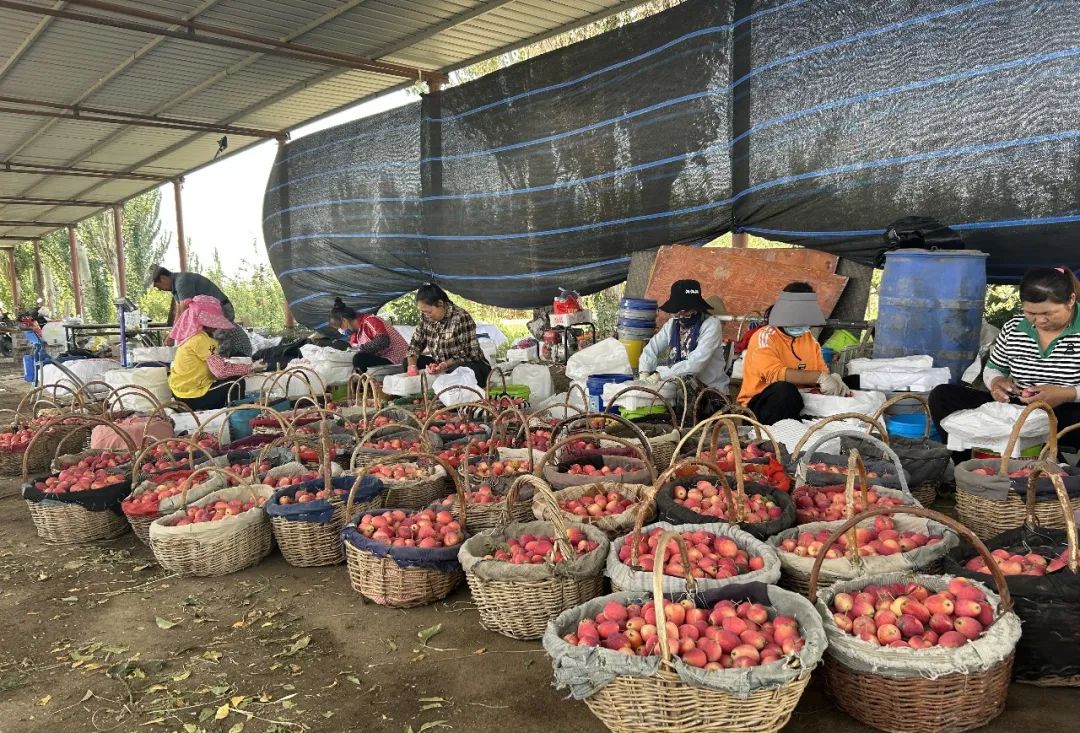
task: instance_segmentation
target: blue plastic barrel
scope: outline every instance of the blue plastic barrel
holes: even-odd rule
[[[621,317],[650,320],[655,322],[658,306],[657,301],[648,299],[628,298],[621,298],[618,314]]]
[[[986,254],[978,251],[904,249],[887,253],[879,300],[879,313],[874,338],[874,358],[887,358],[923,354],[933,356],[935,367],[949,367],[953,383],[959,382],[962,373],[974,359],[978,350],[983,316],[986,285]]]
[[[605,408],[603,401],[603,390],[605,385],[611,383],[619,383],[628,381],[632,379],[631,375],[615,374],[596,374],[588,377],[586,381],[586,386],[589,394],[590,412],[603,412]]]
[[[31,384],[35,383],[36,371],[35,359],[33,355],[24,355],[22,359],[24,371],[24,380]]]
[[[897,436],[915,439],[922,439],[925,433],[927,417],[923,411],[907,413],[885,416],[885,427],[890,436]],[[931,425],[930,438],[941,443],[941,436],[935,427]]]

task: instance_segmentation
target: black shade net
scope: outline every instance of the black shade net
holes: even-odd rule
[[[869,263],[883,247],[881,234],[890,222],[908,215],[932,216],[960,231],[967,245],[990,253],[989,272],[995,280],[1017,279],[1032,264],[1061,264],[1080,237],[1080,1],[912,0],[725,2],[689,0],[671,10],[452,88],[407,106],[302,138],[280,150],[263,203],[268,254],[299,322],[322,327],[335,294],[370,311],[429,280],[476,301],[520,308],[548,304],[561,286],[590,293],[625,279],[630,253],[672,243],[703,243],[732,229],[819,249]]]

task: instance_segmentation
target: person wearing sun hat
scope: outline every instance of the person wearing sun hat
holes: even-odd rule
[[[713,307],[703,296],[700,282],[687,278],[672,284],[669,299],[658,307],[671,316],[644,348],[639,361],[639,370],[642,379],[649,381],[673,377],[682,379],[690,391],[695,391],[698,382],[726,394],[729,382],[722,345],[723,335],[722,321],[711,315]]]
[[[827,395],[846,395],[850,391],[839,376],[830,373],[811,328],[825,325],[825,320],[812,287],[805,283],[790,283],[769,311],[768,324],[753,334],[746,351],[743,382],[738,398],[739,403],[748,407],[763,424],[771,425],[784,419],[798,419],[804,406],[800,387],[817,387]]]
[[[231,390],[237,397],[244,396],[243,384],[237,389],[233,389],[243,376],[251,372],[250,365],[231,362],[220,355],[218,342],[212,337],[211,333],[231,331],[237,327],[223,315],[221,303],[213,296],[197,295],[187,301],[187,306],[180,315],[169,334],[177,348],[170,370],[169,385],[173,398],[188,405],[193,411],[220,409],[228,403]]]

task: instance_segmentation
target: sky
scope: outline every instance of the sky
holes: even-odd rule
[[[267,179],[278,149],[275,140],[254,145],[237,154],[185,177],[182,200],[186,238],[192,242],[188,253],[194,252],[204,266],[209,265],[216,247],[225,271],[235,271],[245,264],[268,263],[262,235],[262,201]],[[416,99],[403,90],[350,108],[312,124],[300,127],[291,134],[293,140],[318,131],[405,104]],[[176,223],[173,187],[171,183],[162,186],[161,219],[163,233],[170,239],[163,265],[176,269],[179,262],[176,244]]]

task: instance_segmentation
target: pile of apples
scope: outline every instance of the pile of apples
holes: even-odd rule
[[[433,475],[434,469],[420,466],[414,463],[382,464],[371,467],[368,474],[384,480],[413,481],[427,478]]]
[[[465,450],[459,446],[441,450],[437,455],[454,468],[459,468],[465,459]]]
[[[190,458],[193,453],[197,464],[205,459],[207,454],[211,456],[217,456],[220,447],[217,439],[211,436],[204,436],[195,442],[206,452],[195,451],[187,443],[171,440],[155,446],[145,456],[146,462],[141,466],[140,471],[145,474],[158,473],[174,469],[190,463]]]
[[[664,600],[665,632],[671,652],[689,665],[710,670],[753,667],[776,662],[801,650],[805,642],[796,619],[789,616],[770,617],[769,609],[763,605],[749,602],[719,601],[710,609],[697,608],[691,599],[676,602]],[[625,606],[612,600],[595,618],[581,619],[575,632],[567,634],[562,638],[568,643],[579,646],[600,647],[620,653],[637,656],[660,655],[656,608],[653,601]]]
[[[509,459],[505,460],[497,460],[489,462],[481,460],[474,465],[469,467],[469,474],[481,478],[522,475],[532,472],[532,461],[524,459]]]
[[[111,452],[107,451],[82,458],[76,463],[67,467],[70,468],[80,468],[96,470],[101,469],[113,469],[125,466],[132,460],[131,454],[125,451],[121,452]]]
[[[552,431],[543,429],[531,429],[531,435],[532,449],[540,451],[547,451],[551,444],[551,439]]]
[[[812,487],[804,485],[792,492],[792,498],[796,505],[798,524],[819,521],[835,521],[846,517],[844,493],[845,486]],[[873,489],[867,489],[867,500],[870,507],[891,506],[899,506],[904,503],[900,498],[881,496]],[[854,503],[856,512],[864,511],[869,507],[864,504],[861,491],[856,488]]]
[[[55,494],[80,492],[100,489],[127,481],[124,475],[110,472],[106,469],[120,465],[110,461],[112,454],[102,454],[92,459],[82,459],[77,463],[62,470],[56,474],[35,482],[35,488],[42,492]],[[101,464],[100,468],[91,464]],[[101,456],[107,456],[103,460]]]
[[[272,464],[268,461],[264,461],[256,465],[254,461],[246,463],[235,463],[225,467],[225,469],[240,479],[248,478],[252,476],[253,472],[257,475],[264,474],[272,468]],[[230,476],[228,480],[230,485],[238,485],[240,481]]]
[[[848,472],[848,466],[829,464],[822,462],[808,464],[808,470],[821,473],[836,474],[846,476]],[[867,478],[879,478],[878,473],[867,469],[866,474]]]
[[[1002,548],[992,550],[991,554],[1000,571],[1006,576],[1019,575],[1039,576],[1059,571],[1068,565],[1068,548],[1062,550],[1059,556],[1051,560],[1035,552],[1030,552],[1026,554],[1014,554]],[[977,555],[965,563],[965,568],[971,571],[989,575],[990,573],[986,563],[981,556]]]
[[[600,478],[612,476],[620,476],[628,472],[621,466],[617,466],[613,468],[607,465],[598,468],[591,464],[579,464],[575,463],[570,466],[566,473],[573,475],[580,475]]]
[[[185,516],[179,518],[171,523],[170,526],[183,526],[214,521],[220,521],[232,516],[236,516],[257,507],[261,507],[265,502],[265,497],[257,497],[244,501],[239,499],[225,500],[218,500],[201,507],[192,505],[187,507]]]
[[[925,546],[932,546],[943,541],[942,535],[928,535],[921,532],[896,530],[892,516],[876,516],[873,528],[859,527],[855,528],[857,551],[860,556],[888,556],[913,550]],[[786,538],[779,545],[780,550],[804,557],[818,557],[825,542],[832,533],[828,530],[820,530],[815,533],[802,531],[796,539]],[[826,559],[834,559],[850,555],[848,534],[844,533],[825,553]]]
[[[308,503],[321,499],[332,500],[341,498],[349,493],[349,489],[332,487],[329,489],[324,488],[314,491],[306,489],[302,489],[296,492],[295,496],[281,496],[278,501],[279,505],[284,505]]]
[[[734,457],[735,447],[729,443],[718,448],[716,452],[712,455],[707,451],[701,453],[698,457],[718,463],[725,470],[732,470],[735,464]],[[764,450],[760,445],[751,442],[744,446],[741,452],[742,461],[746,461],[775,458],[773,452]]]
[[[461,543],[464,538],[460,524],[448,510],[436,511],[432,509],[426,509],[412,514],[401,510],[390,510],[377,514],[364,514],[358,524],[357,529],[361,534],[370,539],[393,546],[406,547],[431,548],[452,547]]]
[[[491,486],[485,485],[481,485],[477,490],[465,493],[467,501],[473,504],[496,504],[504,501],[506,497],[496,493]],[[443,503],[452,502],[455,498],[452,496],[446,499]]]
[[[856,594],[837,593],[832,602],[833,621],[842,630],[874,646],[907,647],[914,649],[925,649],[933,647],[957,648],[979,638],[994,621],[994,610],[983,591],[964,578],[952,578],[945,591],[935,592],[917,583],[881,585],[869,585]]]
[[[559,502],[559,506],[565,511],[580,517],[599,517],[620,515],[636,504],[637,500],[628,498],[615,491],[604,493],[598,493],[594,495],[584,495],[577,499],[572,499]]]
[[[1008,478],[1029,478],[1032,472],[1032,468],[1028,467],[1012,471],[1008,473]],[[998,474],[998,470],[986,467],[973,469],[972,473],[980,475],[993,476]]]
[[[750,556],[730,538],[700,530],[691,532],[682,532],[681,536],[688,549],[688,556],[691,562],[690,575],[696,578],[713,579],[724,579],[762,569],[765,563],[761,556]],[[654,568],[656,548],[664,529],[656,528],[638,539],[638,564],[643,570],[651,572]],[[663,561],[663,573],[668,576],[683,578],[687,577],[687,569],[683,565],[681,555],[675,543],[671,542],[666,545]],[[629,536],[623,543],[618,552],[619,559],[624,565],[631,566],[633,536]]]
[[[523,398],[505,395],[492,402],[496,408],[503,409],[515,408],[518,409],[524,409],[527,407],[527,403]]]
[[[484,556],[484,560],[494,560],[517,564],[542,564],[548,562],[558,563],[563,561],[563,555],[553,536],[524,534],[515,538],[511,538],[497,547],[495,551]],[[599,543],[588,539],[583,531],[577,528],[569,528],[566,533],[569,543],[579,557],[595,550],[599,547]]]
[[[162,477],[157,484],[126,499],[122,503],[122,510],[128,514],[143,515],[157,513],[161,502],[168,498],[181,493],[181,484],[191,475],[192,471],[176,471],[166,477]],[[209,475],[204,473],[200,475],[193,485],[197,485],[208,479]]]
[[[268,479],[264,482],[276,488],[283,488],[307,482],[315,479],[322,478],[321,474],[317,471],[311,470],[293,476],[285,477],[281,477],[277,479]]]
[[[478,434],[486,432],[486,428],[482,425],[478,423],[469,421],[454,421],[439,425],[434,425],[428,428],[430,431],[445,437],[461,437],[469,435]]]
[[[380,439],[370,440],[364,443],[362,447],[371,449],[389,451],[411,451],[415,450],[419,447],[420,443],[418,439],[409,439],[393,438],[391,439]]]
[[[694,487],[689,489],[680,485],[673,487],[673,498],[676,503],[700,515],[711,516],[727,521],[731,512],[727,499],[724,495],[722,488],[706,480],[699,480]],[[742,501],[742,523],[763,523],[780,517],[784,510],[768,497],[760,494],[746,494]]]
[[[21,452],[26,449],[36,432],[36,428],[21,428],[16,430],[0,433],[0,452],[6,452],[10,453]]]

